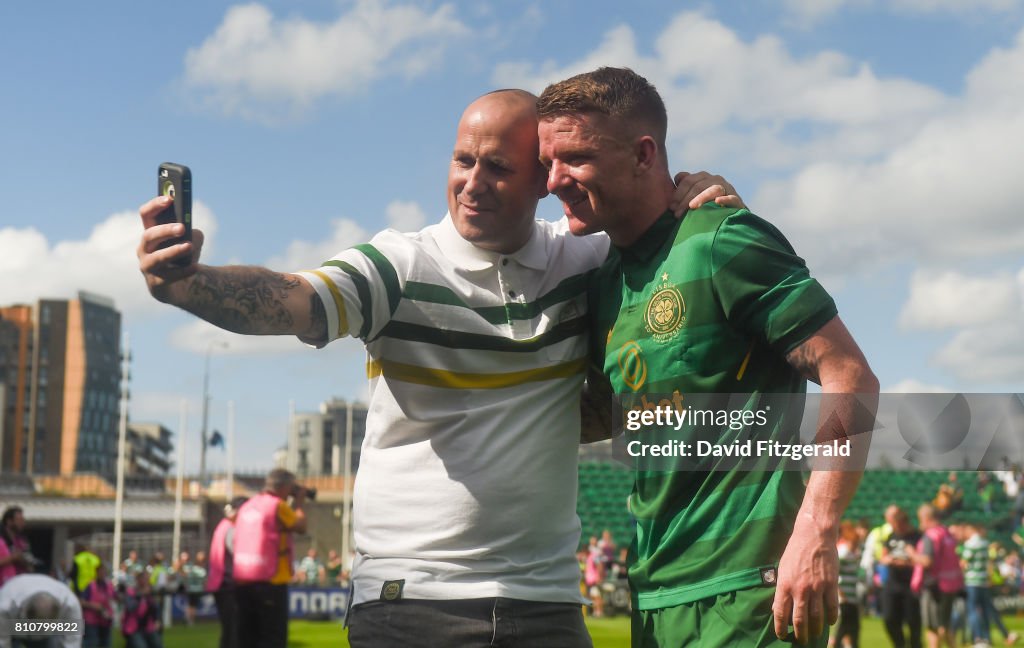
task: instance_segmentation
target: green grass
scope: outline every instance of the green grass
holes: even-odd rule
[[[289,627],[289,648],[348,648],[346,636],[339,623],[325,622],[293,621]],[[164,634],[164,648],[199,648],[216,647],[220,628],[214,623],[200,623],[193,627],[173,627]],[[595,648],[628,648],[630,632],[629,620],[624,616],[602,619],[587,618],[587,623],[594,641]],[[862,625],[861,646],[873,648],[890,645],[880,620],[875,618],[867,618]],[[1006,616],[1004,620],[1010,629],[1024,634],[1024,617]],[[993,640],[1000,646],[1002,638],[993,627]],[[123,640],[118,636],[114,643],[115,648],[123,648]]]

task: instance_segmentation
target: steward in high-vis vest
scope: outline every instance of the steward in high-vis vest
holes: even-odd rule
[[[288,584],[292,579],[292,534],[306,531],[306,519],[302,510],[308,490],[296,484],[294,474],[284,469],[275,469],[268,474],[264,491],[241,506],[236,517],[234,534],[233,575],[236,585],[236,598],[239,614],[239,644],[247,647],[264,648],[285,648],[287,641],[288,609]]]
[[[71,574],[71,584],[76,594],[80,596],[84,592],[86,587],[95,580],[97,570],[102,561],[99,557],[85,546],[80,544],[75,546],[75,552]]]

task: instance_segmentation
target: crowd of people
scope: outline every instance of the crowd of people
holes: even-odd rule
[[[862,615],[880,616],[892,646],[918,648],[925,639],[929,646],[947,645],[992,646],[997,638],[1011,646],[1019,640],[1018,634],[1008,629],[994,602],[997,596],[1018,596],[1022,593],[1021,553],[1024,549],[1024,519],[1012,535],[1012,546],[989,538],[994,529],[979,521],[961,522],[964,496],[955,473],[951,473],[932,501],[918,507],[915,520],[901,506],[891,505],[884,512],[884,523],[872,529],[866,521],[843,520],[837,546],[840,564],[840,618],[830,635],[829,646],[859,647]],[[981,472],[978,479],[980,491],[1003,479]],[[1017,490],[1009,490],[1004,493],[1016,504]],[[983,508],[991,505],[992,499],[981,499]]]
[[[616,593],[627,588],[627,547],[618,548],[609,529],[604,529],[600,538],[591,535],[588,546],[580,550],[577,554],[581,575],[581,592],[589,601],[588,608],[593,617],[599,618],[616,613],[629,614],[628,597],[621,601],[616,598]]]
[[[0,540],[0,619],[56,619],[77,622],[83,630],[60,645],[70,647],[110,648],[114,629],[119,627],[128,648],[162,648],[163,624],[171,595],[184,597],[184,622],[193,625],[206,594],[212,594],[221,624],[221,648],[241,646],[284,645],[288,615],[287,585],[292,584],[322,587],[347,583],[348,575],[337,552],[331,549],[326,562],[320,561],[316,549],[310,549],[302,560],[294,561],[291,550],[293,533],[306,531],[302,503],[308,491],[295,483],[295,475],[277,468],[268,475],[266,490],[252,498],[237,497],[225,507],[225,516],[214,531],[209,551],[182,551],[169,563],[164,552],[157,550],[145,561],[134,547],[111,573],[107,563],[89,547],[77,542],[69,565],[57,565],[50,575],[31,573],[41,562],[34,558],[26,535],[24,513],[20,507],[12,506],[4,512]],[[0,633],[0,648],[6,645]]]

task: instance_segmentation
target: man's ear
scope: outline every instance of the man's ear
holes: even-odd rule
[[[642,175],[648,172],[654,166],[659,156],[659,148],[657,142],[650,136],[645,135],[636,140],[634,146],[634,153],[636,162],[635,169],[635,175]]]

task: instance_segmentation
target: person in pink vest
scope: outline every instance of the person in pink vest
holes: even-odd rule
[[[221,626],[220,648],[235,648],[239,646],[236,596],[233,572],[233,555],[235,522],[239,508],[248,500],[244,497],[237,497],[223,507],[225,516],[218,524],[213,533],[209,554],[209,568],[205,591],[214,593],[219,618]]]
[[[0,527],[0,586],[16,575],[32,571],[32,556],[28,542],[24,535],[25,521],[23,511],[19,506],[10,506],[4,512],[2,518],[2,527]]]
[[[250,499],[239,508],[235,523],[233,563],[233,576],[236,583],[236,598],[239,614],[239,643],[247,648],[285,648],[287,641],[288,615],[288,584],[292,579],[292,535],[306,531],[306,518],[302,509],[308,491],[296,483],[294,474],[284,469],[274,469],[268,474],[264,491]]]
[[[148,575],[144,572],[139,572],[136,576],[134,586],[126,587],[123,598],[123,608],[121,628],[127,648],[163,648],[161,632],[160,611],[160,606],[153,592]]]
[[[951,629],[951,622],[953,605],[958,592],[964,589],[964,577],[956,549],[957,543],[946,527],[941,524],[933,506],[924,503],[917,512],[922,535],[915,548],[908,547],[907,552],[914,567],[911,583],[912,590],[920,596],[922,624],[926,631],[927,643],[930,648],[938,648],[941,643],[947,643],[951,648],[955,646],[955,637]]]
[[[115,588],[107,576],[107,570],[105,565],[101,564],[97,569],[95,580],[90,583],[81,594],[80,598],[83,614],[84,627],[83,648],[109,648],[111,644],[111,629],[114,612]]]

